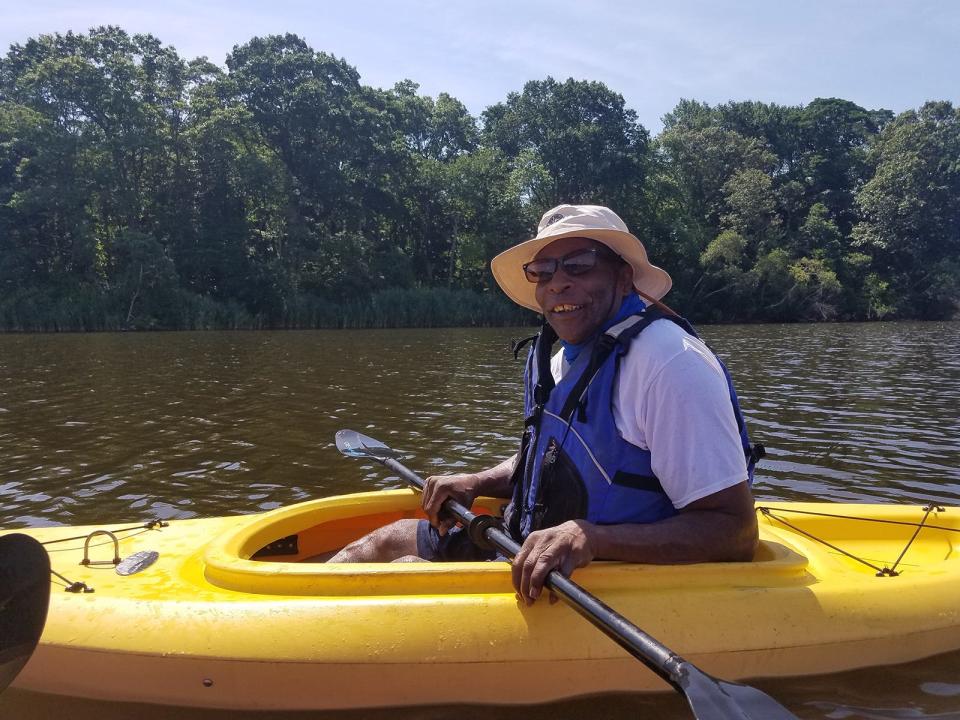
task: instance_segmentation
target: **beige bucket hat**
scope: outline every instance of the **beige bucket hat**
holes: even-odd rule
[[[672,280],[667,272],[649,262],[644,246],[639,239],[629,232],[621,218],[607,207],[592,205],[559,205],[544,214],[538,226],[538,236],[508,249],[496,256],[491,263],[492,274],[501,288],[514,302],[538,312],[542,311],[535,298],[535,285],[526,279],[521,266],[533,259],[541,249],[556,240],[568,237],[585,237],[601,242],[615,252],[633,267],[634,288],[639,292],[656,300],[662,298],[672,286]]]

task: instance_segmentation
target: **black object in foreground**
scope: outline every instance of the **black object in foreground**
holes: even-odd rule
[[[768,695],[753,687],[714,678],[679,656],[555,569],[547,577],[546,586],[563,599],[574,609],[677,690],[688,702],[695,718],[699,720],[797,720],[796,716]],[[398,474],[416,488],[423,490],[424,480],[396,459],[400,454],[381,442],[351,430],[339,430],[335,437],[337,448],[348,457],[375,459]],[[513,558],[521,548],[507,533],[456,501],[448,498],[443,507],[469,529],[472,538],[480,536],[507,557]]]
[[[0,537],[0,691],[6,689],[30,658],[40,638],[46,618],[50,592],[50,569],[48,556],[41,544],[31,537],[17,533]]]

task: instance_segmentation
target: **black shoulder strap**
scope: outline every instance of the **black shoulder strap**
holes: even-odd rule
[[[636,337],[652,323],[660,319],[669,319],[677,324],[686,331],[695,337],[697,336],[692,327],[686,320],[678,315],[671,315],[664,312],[655,306],[650,306],[640,314],[634,316],[607,330],[616,336],[618,342],[625,347]]]
[[[585,421],[585,392],[590,382],[616,346],[617,340],[612,336],[605,333],[599,336],[593,345],[589,363],[579,377],[567,397],[559,415],[568,422],[575,409],[580,407],[581,411],[580,421]]]
[[[537,339],[539,335],[533,335],[517,340],[511,340],[511,344],[510,346],[515,360],[518,359],[519,354],[524,347],[529,343]]]
[[[557,334],[548,323],[544,323],[534,345],[536,355],[534,359],[537,370],[537,382],[534,388],[534,401],[538,409],[545,405],[555,385],[554,379],[551,370],[551,362],[552,348],[557,338]]]

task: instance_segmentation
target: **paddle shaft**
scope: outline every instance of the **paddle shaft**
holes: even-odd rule
[[[687,700],[696,720],[799,720],[792,713],[775,700],[756,688],[716,679],[674,653],[556,570],[547,575],[545,585],[565,600],[580,614],[668,683]],[[515,558],[521,547],[502,528],[497,519],[484,515],[477,515],[457,501],[449,498],[443,502],[442,510],[466,525],[466,530],[474,542],[496,548],[506,557]],[[396,452],[379,441],[344,428],[336,433],[337,448],[347,456],[376,459],[422,491],[426,485],[420,477],[396,460]]]
[[[680,683],[688,663],[607,605],[556,570],[552,570],[546,578],[545,585],[572,606],[575,610],[627,651],[679,691],[684,692]],[[507,533],[496,527],[487,527],[484,536],[496,549],[511,559],[519,552],[521,546]],[[425,488],[423,479],[394,458],[376,458],[421,491]],[[468,508],[453,499],[446,499],[443,508],[461,522],[469,525],[477,516]]]

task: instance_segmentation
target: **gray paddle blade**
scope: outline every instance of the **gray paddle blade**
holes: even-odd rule
[[[687,698],[695,717],[699,720],[798,720],[796,716],[775,700],[756,688],[713,678],[685,661],[681,668],[679,684]]]
[[[31,537],[17,533],[0,537],[0,692],[10,684],[30,658],[40,638],[45,622],[48,607],[50,590],[50,572],[48,556],[41,544]]]
[[[403,455],[379,441],[352,430],[344,429],[336,432],[335,440],[338,450],[345,455],[356,458],[369,457],[377,459],[399,458]]]

